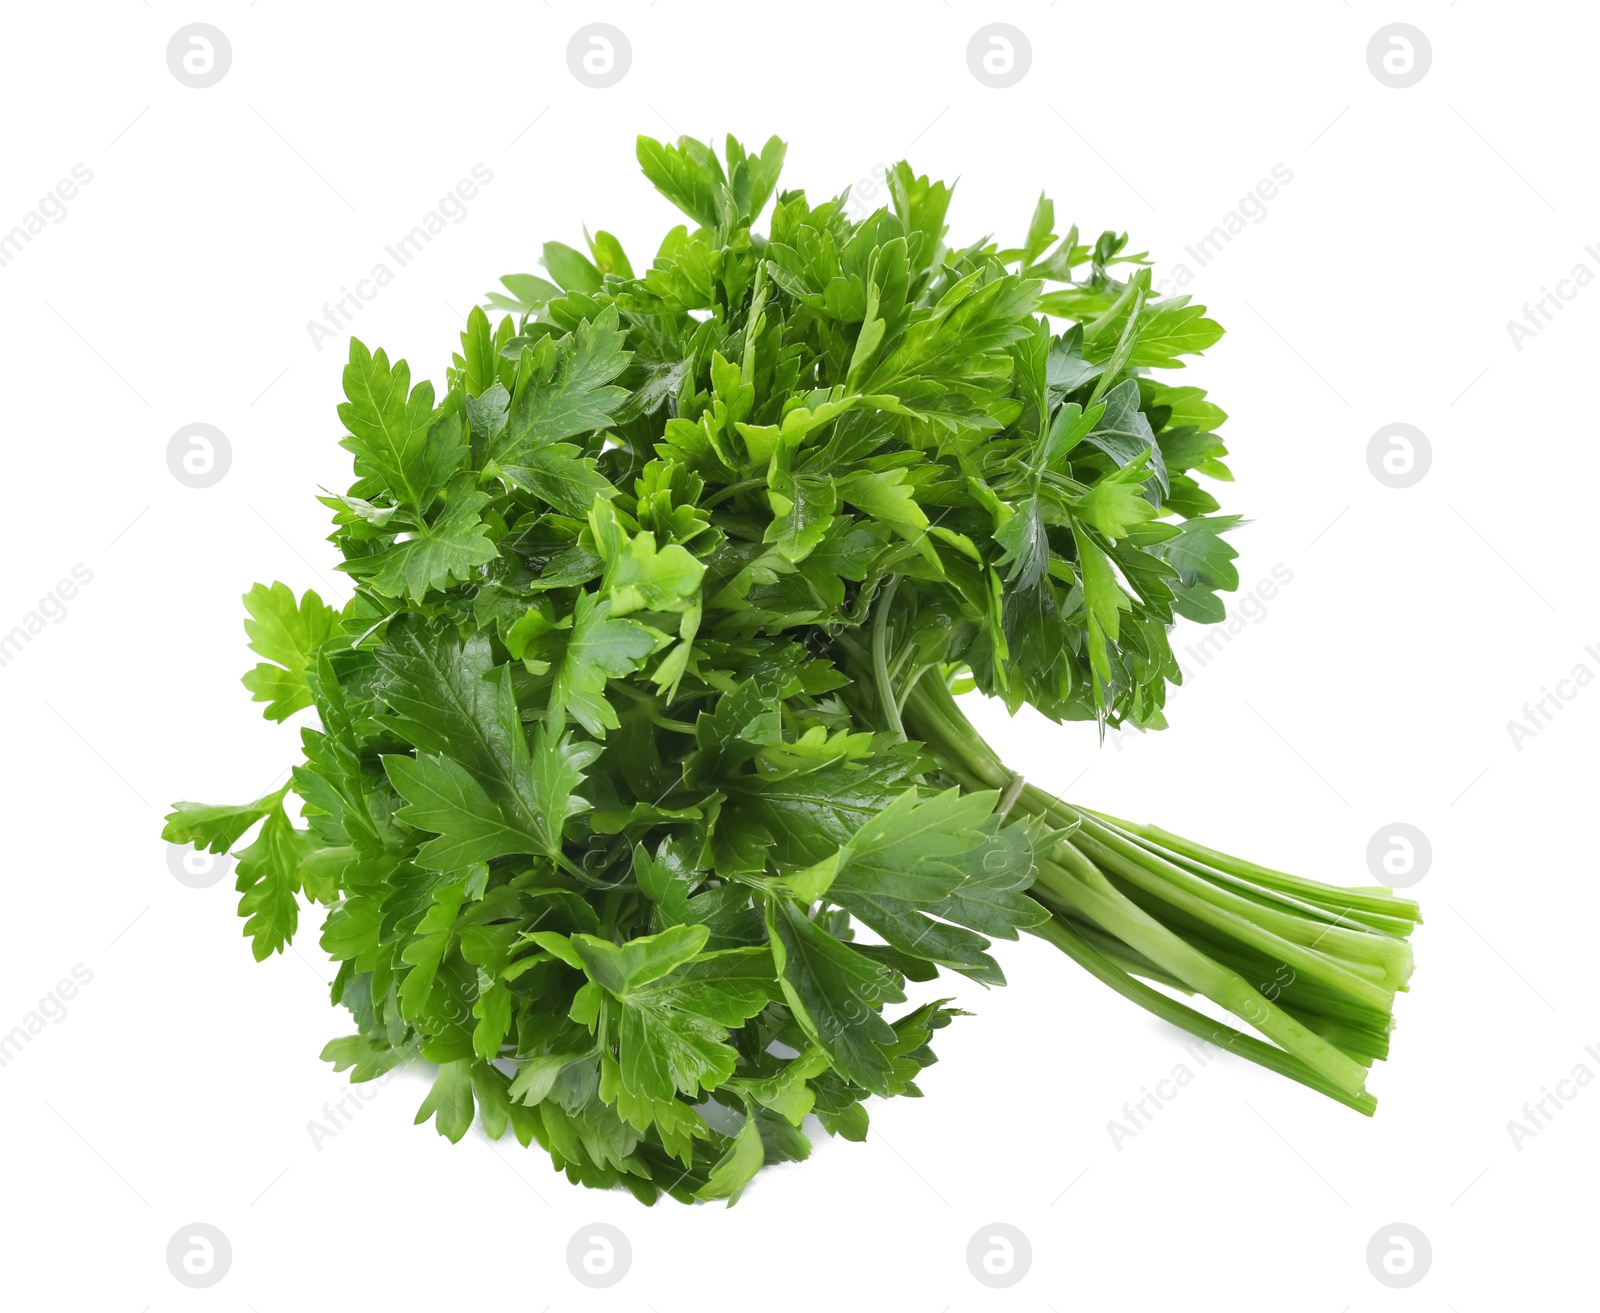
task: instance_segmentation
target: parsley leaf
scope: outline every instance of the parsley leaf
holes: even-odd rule
[[[257,584],[243,598],[249,618],[244,622],[251,649],[267,660],[247,672],[242,681],[255,700],[269,703],[262,715],[277,722],[312,704],[311,690],[305,676],[308,665],[331,636],[338,612],[324,604],[314,591],[308,591],[298,603],[286,585],[277,582],[269,588]]]
[[[391,367],[383,350],[371,354],[358,339],[352,338],[349,362],[344,371],[344,390],[348,400],[337,408],[349,434],[341,443],[355,455],[357,470],[377,479],[396,501],[418,515],[424,514],[465,455],[459,413],[435,410],[433,385],[426,381],[411,389],[409,368],[403,359]]]

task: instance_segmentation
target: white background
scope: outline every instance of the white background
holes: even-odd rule
[[[1593,365],[1600,288],[1584,288],[1520,351],[1505,326],[1600,243],[1592,132],[1596,16],[1576,5],[963,3],[335,5],[150,2],[7,7],[0,39],[0,233],[81,162],[94,178],[0,273],[0,355],[8,400],[0,632],[21,621],[76,563],[94,578],[0,673],[8,800],[0,1032],[20,1023],[77,963],[94,976],[0,1073],[6,1303],[104,1310],[413,1308],[466,1299],[529,1309],[762,1308],[1476,1310],[1592,1303],[1592,1179],[1600,1090],[1588,1085],[1519,1149],[1506,1124],[1580,1064],[1600,1075],[1593,987],[1595,689],[1585,688],[1519,749],[1506,725],[1600,644],[1592,571]],[[1075,797],[1310,876],[1363,884],[1373,832],[1404,820],[1431,840],[1418,963],[1371,1121],[1230,1058],[1199,1068],[1178,1036],[1095,984],[1041,942],[1003,946],[1009,989],[955,988],[977,1015],[942,1032],[923,1100],[876,1105],[866,1145],[820,1140],[811,1162],[764,1172],[737,1208],[658,1206],[572,1188],[535,1153],[410,1127],[423,1078],[396,1079],[320,1147],[307,1130],[348,1087],[316,1055],[348,1023],[329,1008],[313,924],[293,952],[256,966],[240,936],[230,881],[196,891],[175,881],[157,832],[170,799],[253,799],[295,758],[298,728],[265,723],[236,680],[247,664],[238,594],[258,579],[346,598],[314,491],[348,477],[335,414],[345,337],[317,350],[306,327],[479,162],[494,181],[360,312],[353,330],[439,382],[465,312],[506,272],[535,270],[540,243],[606,226],[643,266],[675,214],[636,173],[634,134],[789,139],[785,184],[825,197],[908,154],[919,171],[959,178],[952,234],[1017,240],[1042,186],[1065,224],[1130,230],[1166,274],[1178,260],[1229,336],[1188,374],[1227,409],[1244,586],[1286,567],[1293,580],[1170,700],[1171,732],[1097,746],[1092,728],[982,718],[1016,768]],[[613,1290],[585,1289],[567,1271],[567,1239],[597,1219],[626,1231],[633,1267]],[[966,1270],[968,1237],[999,1220],[1030,1237],[1032,1270],[1011,1290],[986,1290]],[[170,1235],[199,1220],[228,1235],[232,1270],[209,1291],[179,1286],[163,1257]],[[1392,1291],[1368,1273],[1368,1238],[1394,1221],[1421,1228],[1434,1254],[1421,1284]],[[233,64],[217,86],[194,91],[167,70],[168,38],[194,20],[226,32]],[[218,425],[233,451],[227,478],[195,491],[168,474],[167,441],[192,421]],[[1433,65],[1416,86],[1392,90],[1368,71],[1368,38],[1394,20],[1426,32]],[[991,90],[968,72],[968,38],[997,19],[1026,33],[1033,62],[1018,84]],[[625,31],[633,63],[615,87],[582,86],[567,69],[568,38],[594,20]],[[1391,421],[1419,426],[1433,448],[1426,477],[1395,491],[1368,472],[1368,439]],[[1183,254],[1280,162],[1294,180],[1203,270]],[[1106,1124],[1181,1062],[1196,1079],[1119,1149]]]

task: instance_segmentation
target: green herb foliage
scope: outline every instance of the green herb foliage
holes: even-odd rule
[[[889,206],[856,220],[847,200],[776,191],[785,147],[774,137],[759,152],[639,139],[646,178],[686,215],[640,274],[610,234],[544,247],[545,276],[513,275],[470,316],[442,390],[353,340],[339,409],[356,481],[325,501],[354,598],[340,611],[278,583],[246,594],[250,646],[263,659],[243,681],[273,721],[315,709],[288,786],[244,807],[175,804],[166,838],[237,855],[241,914],[257,959],[285,949],[305,901],[327,908],[320,944],[340,964],[332,993],[357,1026],[323,1056],[364,1081],[418,1056],[437,1068],[420,1116],[455,1141],[472,1125],[540,1145],[575,1182],[685,1199],[736,1199],[760,1166],[807,1157],[803,1118],[850,1140],[866,1135],[868,1096],[916,1095],[934,1034],[959,1012],[907,994],[946,971],[1002,985],[992,943],[1035,930],[1135,1003],[1367,1112],[1365,1067],[1386,1053],[1390,1003],[1409,973],[1410,903],[1306,882],[1054,799],[1009,772],[970,727],[951,693],[968,688],[1059,720],[1158,728],[1177,669],[1167,637],[1177,617],[1215,622],[1237,578],[1220,508],[1198,479],[1228,480],[1219,410],[1200,389],[1159,379],[1222,335],[1200,306],[1152,297],[1148,264],[1114,234],[1057,236],[1052,203],[1041,197],[1019,247],[946,241],[951,188],[896,165]],[[1178,1002],[1170,991],[1203,993],[1261,1034],[1250,1037]]]

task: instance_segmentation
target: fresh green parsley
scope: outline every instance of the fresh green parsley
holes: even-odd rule
[[[326,909],[320,944],[339,964],[332,992],[356,1027],[323,1056],[360,1082],[419,1056],[437,1071],[419,1116],[455,1141],[471,1126],[540,1146],[574,1182],[684,1200],[736,1199],[761,1166],[806,1158],[808,1114],[830,1135],[864,1138],[869,1096],[917,1095],[934,1033],[960,1014],[943,1000],[909,1003],[910,990],[948,972],[1003,985],[994,941],[1038,934],[1122,995],[1179,1026],[1367,1113],[1366,1069],[1387,1054],[1393,996],[1406,987],[1416,906],[1381,889],[1343,890],[1292,877],[1056,798],[1012,773],[976,733],[954,695],[969,689],[1056,720],[1161,729],[1167,691],[1181,676],[1167,637],[1177,618],[1214,623],[1237,580],[1227,515],[1200,480],[1229,480],[1220,411],[1201,389],[1166,379],[1223,333],[1199,305],[1152,297],[1149,264],[1118,235],[1056,234],[1053,204],[1042,196],[1019,246],[946,239],[951,188],[896,165],[887,208],[852,220],[846,200],[776,190],[786,148],[638,141],[646,178],[685,214],[640,273],[610,233],[543,248],[545,276],[511,275],[469,318],[441,390],[353,340],[339,413],[356,480],[324,501],[355,597],[340,610],[278,583],[246,593],[250,693],[274,722],[314,709],[288,785],[242,807],[176,803],[164,836],[220,853],[236,847],[244,931],[258,960],[286,947],[305,903]],[[1254,1034],[1192,1009],[1178,994],[1202,994]]]

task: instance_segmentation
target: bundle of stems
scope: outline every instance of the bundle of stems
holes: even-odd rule
[[[1340,888],[1282,872],[1204,846],[1152,825],[1134,823],[1054,797],[1010,770],[964,715],[945,679],[930,671],[904,694],[903,727],[964,789],[998,789],[1008,813],[1040,818],[1059,832],[1041,857],[1032,894],[1052,915],[1033,930],[1124,997],[1185,1031],[1303,1084],[1369,1116],[1377,1105],[1364,1083],[1372,1063],[1388,1055],[1394,995],[1406,989],[1413,963],[1408,937],[1421,918],[1417,904],[1383,887]],[[1156,987],[1204,996],[1255,1031],[1261,1038],[1214,1019]]]

